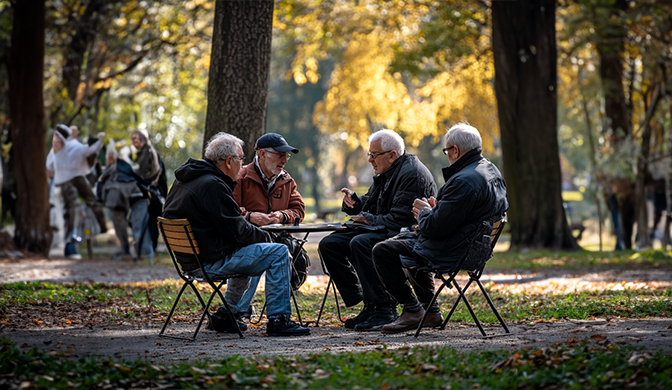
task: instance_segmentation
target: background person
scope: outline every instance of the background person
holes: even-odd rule
[[[64,205],[64,238],[66,242],[64,253],[66,257],[80,258],[75,246],[76,240],[73,236],[77,203],[77,195],[81,196],[87,205],[93,212],[102,232],[107,231],[105,218],[101,205],[97,203],[90,184],[84,176],[89,172],[90,168],[86,158],[100,150],[105,133],[98,133],[98,140],[90,145],[85,145],[71,137],[71,129],[62,124],[58,124],[52,139],[53,146],[48,156],[46,166],[51,175],[53,171],[54,184],[61,187],[61,194]]]
[[[257,226],[262,226],[275,223],[290,223],[296,219],[303,220],[305,213],[305,204],[297,188],[296,183],[284,168],[290,158],[289,153],[297,154],[299,150],[289,145],[280,134],[268,133],[261,136],[255,144],[256,155],[253,162],[242,168],[233,193],[234,200],[240,205],[244,218]],[[251,277],[233,278],[229,280],[226,295],[227,301],[238,315],[250,317],[253,313],[250,305],[257,287],[260,277]]]
[[[344,194],[342,209],[357,222],[371,226],[374,230],[355,229],[347,231],[337,231],[320,240],[318,250],[346,305],[353,306],[364,300],[364,308],[358,316],[346,320],[345,327],[361,331],[376,331],[397,318],[396,302],[391,299],[378,277],[371,258],[371,250],[375,244],[399,233],[400,229],[415,224],[415,219],[411,211],[414,198],[436,196],[436,185],[430,172],[415,155],[405,153],[404,140],[392,130],[384,129],[371,135],[368,155],[375,174],[373,182],[366,195],[360,198],[348,188],[341,189]]]
[[[377,244],[373,250],[373,260],[377,272],[386,289],[403,307],[402,315],[395,321],[381,327],[384,333],[402,332],[417,328],[426,310],[430,311],[424,326],[432,327],[441,325],[443,320],[436,302],[432,307],[427,307],[434,294],[434,279],[430,272],[409,269],[410,278],[404,271],[400,256],[412,256],[421,264],[431,263],[436,266],[449,267],[462,257],[481,222],[485,220],[492,222],[501,219],[508,208],[506,197],[506,185],[497,167],[482,156],[482,139],[477,129],[465,123],[459,123],[446,132],[444,153],[448,156],[450,165],[442,170],[446,182],[440,190],[437,198],[414,199],[412,212],[417,220],[420,234],[417,239],[391,239]]]
[[[230,134],[218,133],[207,143],[204,160],[190,159],[174,172],[176,179],[166,200],[164,216],[168,218],[187,218],[200,248],[199,258],[203,261],[206,272],[213,275],[240,274],[257,277],[266,271],[266,284],[265,289],[268,312],[267,336],[297,336],[310,334],[309,329],[299,326],[291,320],[290,291],[290,261],[288,249],[285,245],[273,243],[269,234],[249,222],[241,215],[240,208],[233,198],[233,190],[244,160],[242,140]],[[200,272],[193,259],[179,259],[184,272]]]

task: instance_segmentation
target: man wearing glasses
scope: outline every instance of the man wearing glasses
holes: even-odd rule
[[[188,218],[200,250],[199,256],[207,273],[214,276],[236,274],[259,276],[266,271],[266,282],[265,289],[268,312],[267,336],[300,336],[310,334],[309,329],[299,326],[291,320],[289,264],[290,258],[287,245],[273,243],[270,234],[247,221],[240,213],[240,208],[232,195],[242,166],[243,154],[243,142],[235,136],[223,132],[215,135],[207,144],[203,160],[190,159],[175,171],[175,181],[166,199],[164,217],[173,219]],[[200,269],[193,259],[177,257],[184,272],[200,273]],[[224,319],[224,323],[228,324],[224,330],[232,333],[237,332],[230,319]]]
[[[344,194],[342,210],[350,216],[357,226],[350,230],[334,232],[320,241],[318,250],[347,307],[351,307],[364,300],[362,313],[345,321],[345,327],[359,331],[379,331],[384,325],[397,319],[397,302],[390,298],[378,276],[372,262],[371,251],[375,244],[399,233],[401,229],[412,226],[415,222],[412,210],[414,198],[432,198],[437,192],[437,187],[430,172],[415,155],[406,153],[403,139],[392,130],[385,129],[374,133],[369,138],[368,160],[374,171],[373,183],[366,194],[360,197],[346,187],[341,190]]]
[[[290,152],[295,154],[300,153],[298,149],[289,145],[280,134],[268,133],[261,136],[255,144],[256,155],[253,162],[242,168],[233,193],[233,197],[240,207],[244,218],[256,226],[261,226],[277,223],[293,223],[296,219],[303,220],[305,213],[305,204],[297,188],[296,183],[284,168],[290,158]],[[246,327],[241,317],[251,317],[252,309],[250,305],[257,287],[260,277],[233,278],[229,280],[225,297],[238,317],[239,326]]]
[[[402,315],[397,320],[382,327],[382,333],[397,333],[417,329],[426,310],[429,311],[423,327],[438,327],[444,322],[437,304],[427,307],[435,292],[433,275],[426,271],[407,269],[402,265],[402,256],[411,258],[421,265],[450,266],[460,259],[468,248],[471,239],[482,221],[493,222],[502,218],[508,207],[505,182],[496,166],[482,156],[482,139],[477,129],[466,123],[459,123],[448,130],[445,137],[445,147],[443,151],[447,156],[450,165],[442,170],[446,181],[436,197],[414,199],[412,212],[419,226],[419,236],[388,240],[377,244],[373,250],[373,261],[380,277],[387,290],[403,307]]]

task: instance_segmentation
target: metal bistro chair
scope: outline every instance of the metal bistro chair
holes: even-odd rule
[[[472,282],[476,282],[487,301],[491,309],[498,319],[507,334],[511,332],[498,312],[480,280],[486,263],[492,256],[495,245],[506,223],[506,217],[491,224],[486,221],[482,222],[470,243],[467,250],[460,260],[453,266],[449,268],[424,268],[435,273],[435,277],[443,282],[428,305],[432,306],[445,286],[454,286],[459,294],[452,308],[439,329],[443,330],[450,319],[460,301],[463,300],[483,337],[488,337],[485,332],[472,307],[465,295]],[[454,277],[461,271],[466,271],[470,278],[462,290]],[[415,337],[419,336],[428,312],[425,312],[420,324],[415,333]]]
[[[231,275],[221,278],[211,278],[206,272],[198,256],[200,252],[199,248],[189,223],[188,219],[169,219],[158,217],[157,223],[165,244],[170,254],[175,267],[180,277],[184,282],[173,304],[169,314],[158,336],[189,340],[194,341],[206,316],[210,319],[209,308],[215,295],[219,295],[228,313],[230,318],[234,318],[233,312],[224,297],[220,289],[226,282],[228,278],[236,275]],[[194,292],[203,309],[203,313],[192,338],[163,334],[187,285],[190,286]],[[183,272],[177,260],[177,254],[195,259],[200,269],[202,277],[197,277],[187,273]],[[213,290],[206,304],[194,284],[198,282],[201,283],[206,282]],[[236,324],[240,338],[244,338],[242,333]]]

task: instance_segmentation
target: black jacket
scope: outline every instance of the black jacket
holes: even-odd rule
[[[421,234],[413,249],[415,254],[435,265],[445,267],[454,264],[464,253],[480,222],[487,220],[493,222],[503,216],[508,208],[506,197],[506,184],[497,167],[481,155],[481,149],[475,149],[468,152],[449,167],[442,169],[446,182],[440,190],[437,199],[437,204],[434,208],[421,211],[417,219]]]
[[[422,162],[414,155],[406,153],[396,160],[389,169],[378,175],[374,176],[373,183],[366,194],[360,198],[354,197],[355,203],[353,208],[349,208],[343,203],[341,210],[351,215],[362,213],[372,226],[384,226],[388,231],[389,236],[395,235],[404,227],[410,227],[416,223],[412,210],[414,200],[418,198],[435,196],[437,192],[436,184],[430,172]]]
[[[201,252],[199,257],[203,263],[215,262],[245,246],[257,243],[272,242],[269,234],[248,222],[241,215],[240,209],[232,195],[236,182],[226,175],[210,161],[189,159],[186,163],[175,171],[176,179],[167,197],[164,209],[164,217],[172,219],[188,218]],[[195,262],[180,258],[184,272],[197,268]]]

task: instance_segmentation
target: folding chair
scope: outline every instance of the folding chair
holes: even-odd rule
[[[330,291],[330,287],[333,287],[333,290],[338,318],[341,323],[345,323],[341,316],[340,307],[339,303],[337,290],[335,284],[328,271],[325,265],[321,255],[318,249],[318,253],[323,271],[329,278],[327,286],[325,291],[316,323],[316,327],[318,327],[325,305],[327,299]]]
[[[236,275],[230,275],[220,278],[211,278],[204,269],[203,265],[198,256],[200,252],[199,248],[189,223],[188,219],[168,219],[157,216],[157,224],[169,253],[179,276],[184,282],[173,304],[169,314],[158,336],[189,340],[194,341],[206,316],[210,319],[209,308],[215,295],[219,295],[230,317],[234,318],[233,312],[224,297],[220,289],[226,282],[228,278]],[[163,334],[187,285],[190,286],[194,292],[203,309],[203,313],[192,338]],[[177,260],[177,254],[184,258],[185,257],[194,259],[197,263],[203,276],[194,276],[189,273],[183,272],[180,265]],[[213,290],[206,304],[194,284],[195,282],[202,283],[207,283]],[[242,333],[234,320],[240,338],[244,338]]]
[[[480,280],[486,263],[492,256],[495,245],[506,223],[506,217],[491,224],[487,221],[482,222],[475,235],[471,240],[467,250],[460,260],[451,268],[427,267],[423,269],[436,273],[434,278],[439,279],[443,282],[430,301],[429,307],[433,305],[444,287],[453,285],[459,294],[452,308],[439,329],[443,330],[450,319],[460,301],[463,300],[473,319],[484,338],[487,336],[470,303],[465,295],[472,282],[476,282],[494,313],[507,334],[511,332],[498,312]],[[455,278],[460,271],[466,271],[470,278],[462,290]],[[426,318],[428,311],[426,311],[416,332],[415,337],[419,335]]]

